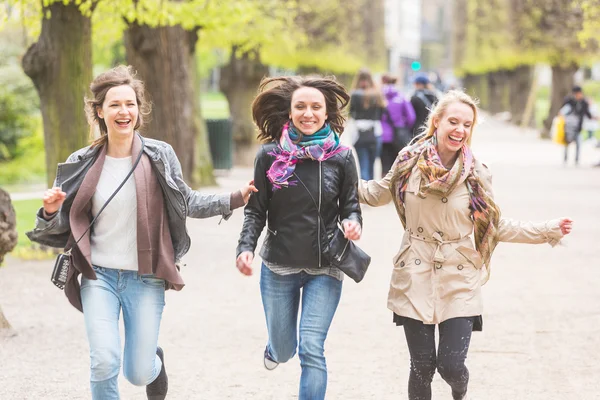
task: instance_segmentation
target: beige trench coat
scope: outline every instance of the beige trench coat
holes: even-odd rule
[[[406,227],[400,248],[393,260],[394,266],[388,298],[388,308],[398,315],[422,321],[426,324],[438,324],[448,319],[458,317],[480,316],[482,312],[481,287],[488,275],[472,239],[474,226],[470,216],[468,190],[465,182],[455,188],[447,198],[429,194],[425,199],[417,196],[421,175],[416,165],[409,180],[405,197]],[[558,219],[541,223],[523,222],[501,218],[499,226],[499,241],[519,243],[548,243],[555,246],[562,237]],[[380,181],[359,181],[359,202],[374,206],[382,206],[393,200],[389,186],[392,175],[391,171]],[[491,174],[483,164],[476,162],[475,170],[489,194],[493,195],[491,188]]]

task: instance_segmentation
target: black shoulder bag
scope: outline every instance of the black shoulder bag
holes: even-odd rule
[[[345,238],[342,226],[337,221],[337,228],[332,235],[328,235],[326,227],[318,206],[314,198],[302,180],[294,173],[294,175],[306,190],[314,204],[318,214],[318,218],[323,229],[324,238],[318,238],[321,242],[322,255],[330,265],[339,269],[356,282],[360,282],[363,278],[371,261],[371,257],[362,250],[352,240]]]
[[[69,267],[72,265],[72,248],[79,243],[79,242],[91,228],[99,216],[110,202],[124,185],[133,173],[140,161],[143,154],[144,142],[143,138],[140,136],[142,143],[141,150],[134,163],[131,169],[125,178],[113,193],[107,200],[97,214],[92,220],[88,227],[81,236],[70,249],[58,255],[52,272],[51,279],[52,283],[60,289],[63,290],[67,280]]]

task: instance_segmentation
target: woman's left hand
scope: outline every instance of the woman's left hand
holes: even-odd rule
[[[573,221],[571,219],[567,218],[562,218],[559,223],[559,226],[563,235],[566,235],[570,233],[572,229],[572,225]]]
[[[254,185],[254,180],[251,180],[248,184],[240,189],[241,192],[243,197],[244,203],[247,204],[249,200],[250,196],[252,192],[258,192],[258,190]]]
[[[362,230],[361,226],[358,222],[350,220],[348,220],[343,222],[344,231],[344,235],[347,239],[354,240],[359,240],[361,236]]]

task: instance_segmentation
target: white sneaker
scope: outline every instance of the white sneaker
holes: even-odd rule
[[[264,353],[264,365],[266,369],[270,371],[275,369],[275,368],[280,364],[274,360],[273,359],[269,353],[267,348],[266,346]]]

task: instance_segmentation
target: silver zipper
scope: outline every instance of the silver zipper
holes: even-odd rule
[[[272,234],[275,236],[277,236],[277,231],[273,231],[267,227],[267,230]]]
[[[320,160],[319,163],[319,198],[318,209],[319,213],[318,220],[318,237],[319,239],[317,240],[319,249],[319,268],[321,268],[321,255],[320,230],[321,224],[319,220],[321,218],[320,216],[321,202],[322,192],[321,194],[322,186],[322,165]],[[323,223],[324,225],[324,221],[322,221]]]

